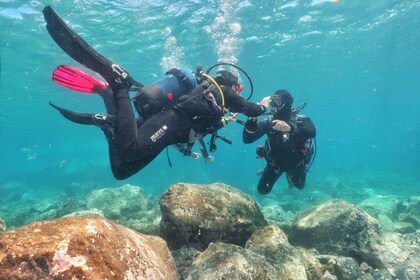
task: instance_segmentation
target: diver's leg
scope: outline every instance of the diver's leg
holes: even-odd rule
[[[267,165],[258,184],[258,192],[263,195],[266,194],[270,193],[275,183],[281,175],[283,172],[280,168],[275,166],[270,163],[267,163]]]
[[[117,99],[117,114],[115,128],[114,138],[109,141],[109,148],[111,167],[115,178],[120,179],[126,179],[142,169],[154,159],[166,147],[172,144],[183,142],[187,142],[191,127],[188,119],[183,113],[172,109],[166,110],[157,114],[147,121],[137,130],[136,124],[134,120],[132,109],[128,99]]]
[[[108,87],[105,89],[97,91],[97,94],[103,99],[106,110],[108,115],[112,115],[115,116],[116,114],[116,107],[113,94],[112,95],[112,91],[110,87]]]
[[[306,172],[305,168],[299,167],[298,167],[295,169],[287,172],[287,175],[286,175],[290,185],[291,182],[295,188],[302,189],[304,188],[306,179]]]

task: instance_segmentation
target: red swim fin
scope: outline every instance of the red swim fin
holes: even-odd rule
[[[70,66],[64,65],[59,65],[54,71],[52,77],[53,81],[63,86],[71,89],[77,91],[88,93],[95,93],[99,92],[108,88],[108,84],[106,82],[96,78],[89,74],[79,69]]]

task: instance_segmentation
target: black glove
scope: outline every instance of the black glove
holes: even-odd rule
[[[250,119],[249,117],[245,123],[245,128],[248,132],[252,132],[256,131],[258,127],[257,118],[255,118],[251,117]]]

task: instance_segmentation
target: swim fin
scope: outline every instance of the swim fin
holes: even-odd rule
[[[46,27],[50,35],[59,46],[71,57],[86,67],[100,74],[108,83],[112,83],[111,87],[119,87],[121,86],[129,88],[133,85],[139,87],[143,87],[143,85],[135,80],[120,66],[114,63],[100,54],[87,44],[89,43],[84,40],[64,22],[52,7],[46,6],[42,11],[47,24]]]
[[[54,71],[52,77],[53,81],[61,85],[70,89],[86,93],[97,93],[104,90],[108,89],[108,84],[105,82],[94,77],[88,73],[76,68],[70,66],[64,65],[59,65]]]
[[[94,125],[103,128],[109,127],[113,129],[115,121],[115,116],[107,114],[97,113],[81,113],[65,109],[58,106],[51,102],[48,103],[57,110],[67,119],[71,121],[79,124],[88,125]]]

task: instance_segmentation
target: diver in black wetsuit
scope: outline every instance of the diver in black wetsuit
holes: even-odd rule
[[[243,139],[244,143],[252,143],[266,134],[267,138],[264,147],[259,147],[257,151],[258,156],[265,158],[267,163],[260,180],[258,184],[258,190],[260,194],[268,194],[272,189],[275,183],[282,174],[286,171],[286,177],[290,188],[295,187],[299,189],[304,189],[307,170],[313,153],[312,138],[316,137],[316,130],[314,125],[310,118],[292,111],[293,98],[287,90],[278,90],[271,99],[270,104],[272,108],[270,116],[262,121],[257,123],[256,118],[250,118],[246,121],[243,132]]]
[[[250,117],[256,117],[264,113],[269,104],[270,97],[266,97],[261,100],[261,104],[256,104],[249,102],[235,92],[236,86],[221,78],[203,82],[192,90],[187,96],[174,107],[162,111],[152,116],[138,127],[128,92],[133,85],[139,87],[143,86],[134,80],[123,68],[98,53],[93,49],[76,33],[68,27],[65,23],[51,7],[47,6],[43,11],[47,25],[47,29],[51,36],[62,49],[74,59],[88,68],[100,74],[108,83],[112,91],[116,111],[114,125],[113,137],[108,137],[109,151],[112,171],[116,179],[126,179],[142,169],[155,158],[167,146],[179,143],[190,143],[196,138],[216,131],[222,127],[221,121],[226,109],[234,113],[242,113]]]
[[[203,82],[189,93],[187,98],[180,102],[174,107],[155,114],[137,129],[136,122],[128,94],[129,84],[124,87],[117,87],[113,90],[117,112],[115,122],[114,138],[109,139],[109,150],[113,174],[118,179],[125,179],[139,171],[149,163],[167,146],[178,143],[190,143],[197,137],[212,133],[221,128],[221,119],[224,108],[232,112],[242,113],[250,117],[256,117],[264,113],[269,103],[269,97],[265,97],[261,102],[261,105],[249,102],[238,94],[230,87],[221,85],[223,97],[217,90],[215,85],[207,82]],[[221,105],[224,97],[224,106]]]

